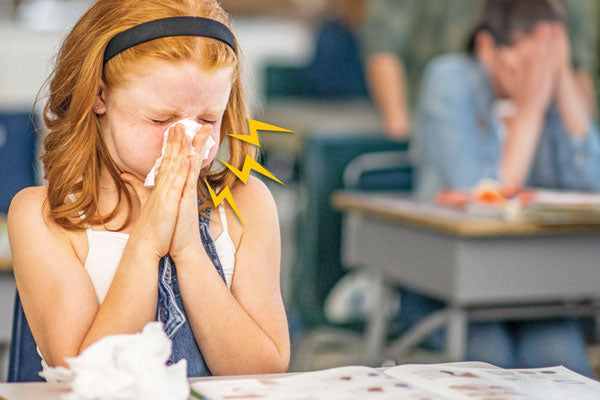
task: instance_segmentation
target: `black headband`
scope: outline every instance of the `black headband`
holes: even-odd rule
[[[119,53],[133,46],[152,40],[165,37],[178,36],[196,36],[212,38],[222,41],[231,47],[235,52],[236,50],[234,37],[230,30],[223,24],[219,22],[208,18],[187,16],[172,17],[148,21],[135,26],[119,33],[110,40],[105,50],[103,61],[104,64],[113,57]]]

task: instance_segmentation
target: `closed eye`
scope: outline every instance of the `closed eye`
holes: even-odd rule
[[[163,125],[161,124],[166,124],[172,121],[172,120],[170,117],[169,119],[163,120],[151,119],[151,120],[153,123]]]

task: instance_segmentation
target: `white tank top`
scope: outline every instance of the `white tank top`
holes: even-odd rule
[[[96,231],[89,228],[86,230],[89,248],[84,267],[88,273],[93,284],[99,304],[103,302],[115,274],[124,249],[129,237],[126,233],[107,231]],[[224,208],[222,204],[218,208],[223,232],[214,242],[216,251],[222,266],[226,281],[227,286],[231,287],[235,264],[235,258],[236,248],[228,232],[228,227]]]

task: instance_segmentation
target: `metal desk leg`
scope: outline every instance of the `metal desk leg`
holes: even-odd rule
[[[385,283],[383,274],[379,272],[375,272],[373,278],[377,284],[377,290],[372,294],[376,305],[375,312],[369,313],[367,327],[365,353],[365,358],[369,364],[377,365],[381,362],[382,350],[385,343],[387,332],[387,325],[390,311],[389,308],[391,294],[390,289]]]
[[[449,320],[449,313],[447,309],[443,309],[429,315],[417,324],[412,327],[400,337],[387,347],[388,352],[393,358],[400,359],[404,354],[406,352],[419,344],[433,332],[447,325]]]
[[[451,361],[464,361],[466,354],[467,318],[465,310],[455,307],[451,307],[448,311],[448,326],[446,338],[446,352]]]

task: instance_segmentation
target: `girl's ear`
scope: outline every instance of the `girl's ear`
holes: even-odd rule
[[[106,112],[106,100],[105,102],[106,94],[106,85],[102,82],[101,82],[96,100],[94,103],[93,109],[94,113],[98,115],[105,114]]]

